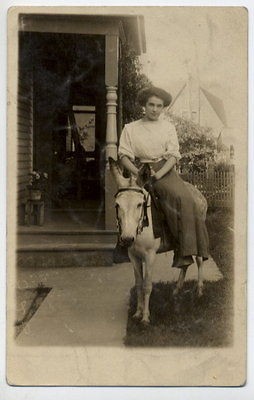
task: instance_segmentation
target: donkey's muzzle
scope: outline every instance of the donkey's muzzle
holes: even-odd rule
[[[134,241],[134,237],[133,236],[131,237],[128,236],[126,237],[121,236],[120,241],[122,246],[129,247],[131,246]]]

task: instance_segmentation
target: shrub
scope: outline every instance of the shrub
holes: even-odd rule
[[[164,115],[172,121],[176,129],[178,136],[180,148],[181,157],[180,164],[180,169],[187,172],[197,171],[201,171],[206,169],[209,162],[213,161],[215,157],[216,147],[216,140],[213,134],[212,129],[207,127],[203,127],[196,123],[192,121],[175,115],[167,111]]]

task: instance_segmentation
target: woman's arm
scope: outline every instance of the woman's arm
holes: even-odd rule
[[[138,175],[138,168],[136,168],[134,164],[132,162],[127,156],[123,156],[122,158],[121,156],[121,162],[124,167],[130,172],[136,176]]]
[[[171,156],[165,163],[161,169],[156,172],[153,176],[155,180],[159,180],[160,179],[168,172],[174,167],[177,161],[175,157],[173,156]]]
[[[154,176],[153,180],[158,180],[162,178],[165,174],[171,170],[179,160],[181,157],[179,150],[179,144],[176,130],[174,126],[173,126],[170,122],[167,127],[168,141],[167,139],[166,146],[166,151],[163,157],[167,160],[166,161],[162,168],[156,172],[153,176]]]

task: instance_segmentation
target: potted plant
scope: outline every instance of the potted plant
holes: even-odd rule
[[[40,200],[42,196],[42,194],[46,191],[46,187],[48,178],[48,174],[46,172],[34,171],[28,174],[31,181],[27,187],[29,192],[29,198],[32,200]]]

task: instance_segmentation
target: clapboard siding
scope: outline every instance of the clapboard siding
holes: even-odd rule
[[[24,184],[27,184],[27,178],[21,175],[19,176],[18,177],[18,182],[20,185],[20,186]]]
[[[31,154],[27,154],[27,148],[26,151],[20,152],[19,153],[19,161],[21,165],[23,163],[21,162],[29,163],[30,166],[32,160],[32,156]]]
[[[32,100],[29,98],[26,97],[30,94],[26,92],[26,95],[21,97],[19,103],[19,109],[25,111],[27,111],[27,106],[31,106]],[[19,91],[20,93],[20,90]]]
[[[18,211],[18,218],[20,223],[22,224],[25,222],[23,222],[24,220],[22,215],[23,209],[22,204],[24,203],[24,199],[26,196],[26,190],[20,190],[22,191],[18,191],[17,197],[19,206]]]
[[[18,168],[18,178],[20,177],[24,177],[22,178],[26,179],[26,183],[27,182],[27,178],[26,174],[23,173],[26,171],[27,171],[27,167],[23,168]]]
[[[26,146],[31,145],[32,141],[32,139],[30,138],[21,138],[21,137],[20,135],[18,145],[20,148],[23,147],[28,147]]]
[[[20,113],[28,111],[27,110],[27,105],[31,105],[31,103],[24,103],[20,101],[19,104],[18,114],[20,111]]]
[[[29,172],[31,172],[33,167],[33,102],[32,79],[28,80],[27,78],[28,74],[24,75],[21,68],[20,70],[18,86],[18,105],[17,109],[18,123],[17,149],[18,153],[18,197],[19,207],[21,204],[23,200],[24,202],[26,195],[26,188],[29,182]]]
[[[22,175],[27,176],[27,182],[29,179],[28,173],[31,172],[31,160],[27,159],[28,160],[18,160],[18,169],[23,171]]]
[[[30,141],[32,140],[32,138],[28,133],[28,132],[27,128],[26,128],[22,126],[22,127],[18,125],[18,133],[19,133],[18,137],[19,141],[20,139],[24,139]]]
[[[18,116],[18,124],[23,127],[31,129],[30,128],[32,127],[31,116],[29,112],[29,116],[21,115],[23,116]]]
[[[18,114],[18,120],[21,121],[21,119],[25,119],[29,121],[30,121],[30,111],[24,107],[24,109],[20,109],[19,107]]]
[[[21,154],[26,154],[27,152],[27,148],[31,142],[27,141],[26,144],[22,145],[19,145],[18,148],[18,153]]]
[[[29,120],[25,120],[19,121],[18,119],[18,130],[30,136],[32,125],[33,124],[30,124]]]

